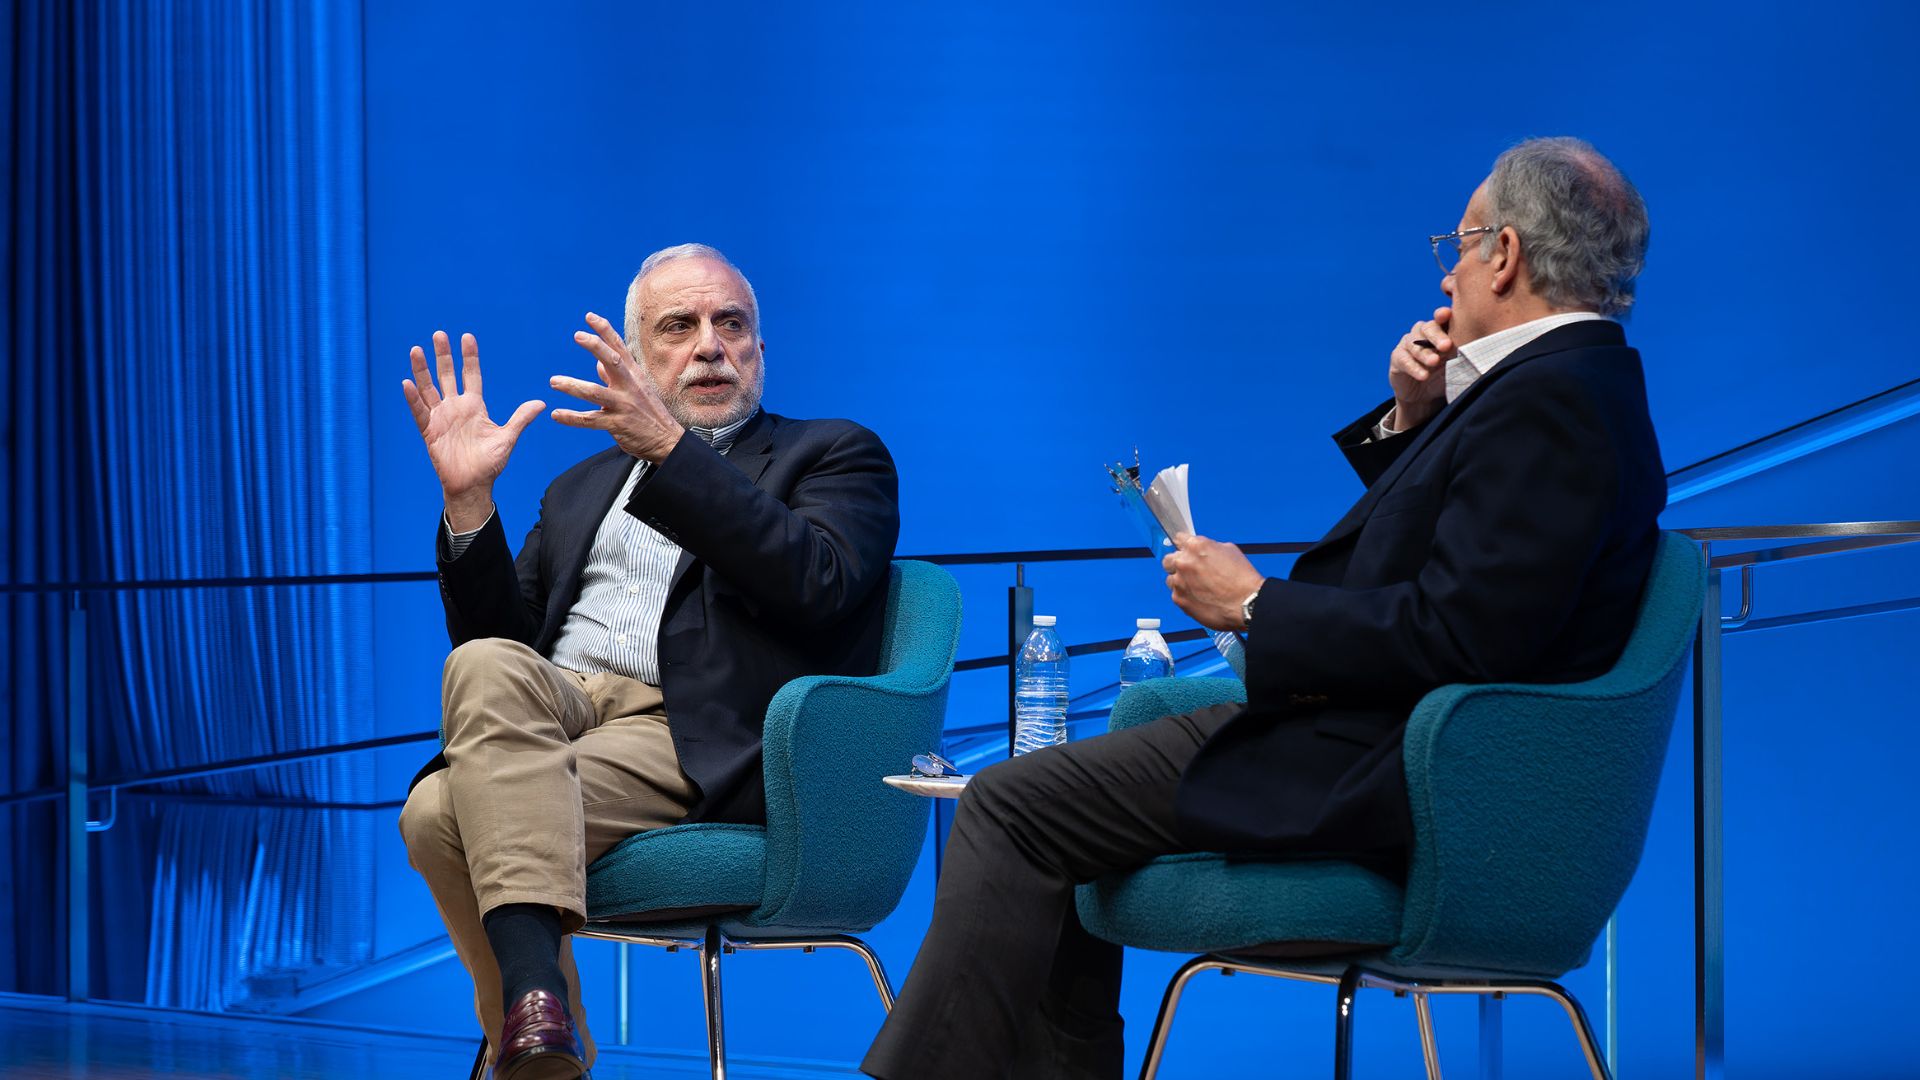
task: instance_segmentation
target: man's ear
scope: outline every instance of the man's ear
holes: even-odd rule
[[[1520,283],[1524,257],[1521,240],[1516,230],[1510,226],[1504,226],[1496,236],[1494,250],[1489,261],[1489,267],[1492,272],[1491,286],[1495,295],[1506,295]]]

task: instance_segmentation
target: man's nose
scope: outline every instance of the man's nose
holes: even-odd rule
[[[1444,294],[1451,298],[1455,295],[1454,291],[1455,285],[1455,279],[1452,273],[1444,275],[1440,286]]]
[[[726,356],[724,342],[711,321],[703,320],[695,344],[695,355],[698,359],[709,362],[720,362]]]

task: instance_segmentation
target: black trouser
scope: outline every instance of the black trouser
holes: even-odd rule
[[[883,1080],[1055,1077],[1118,1078],[1123,1067],[1119,998],[1121,947],[1092,938],[1081,928],[1073,906],[1074,885],[1190,848],[1179,839],[1174,824],[1174,797],[1180,774],[1208,736],[1243,707],[1222,705],[1025,755],[983,770],[969,783],[956,812],[928,933],[896,1005],[860,1067]]]

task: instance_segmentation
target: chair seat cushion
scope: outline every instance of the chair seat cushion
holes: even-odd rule
[[[1233,951],[1275,942],[1337,943],[1362,949],[1398,941],[1404,896],[1400,885],[1358,865],[1337,861],[1248,861],[1209,852],[1162,857],[1137,870],[1111,876],[1078,888],[1076,900],[1082,923],[1097,937],[1133,947],[1192,953]]]
[[[673,914],[696,908],[755,908],[762,903],[766,861],[766,840],[764,827],[738,824],[701,823],[651,830],[628,837],[594,862],[586,874],[588,919],[605,919],[657,911]]]

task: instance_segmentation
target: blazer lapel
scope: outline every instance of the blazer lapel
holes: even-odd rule
[[[725,456],[728,462],[741,471],[749,481],[757,486],[771,462],[774,424],[768,413],[761,409],[739,433]],[[696,560],[692,553],[683,548],[674,568],[668,595],[678,590],[689,569]]]
[[[728,461],[741,471],[751,483],[757,484],[771,462],[774,425],[773,421],[765,411],[760,411],[738,435],[726,456]]]
[[[1413,437],[1414,441],[1402,452],[1355,504],[1318,543],[1325,544],[1336,541],[1357,530],[1371,513],[1373,508],[1421,453],[1496,380],[1535,357],[1573,349],[1625,345],[1624,331],[1617,323],[1607,320],[1585,320],[1556,328],[1523,345],[1474,382],[1458,397],[1447,405]]]

